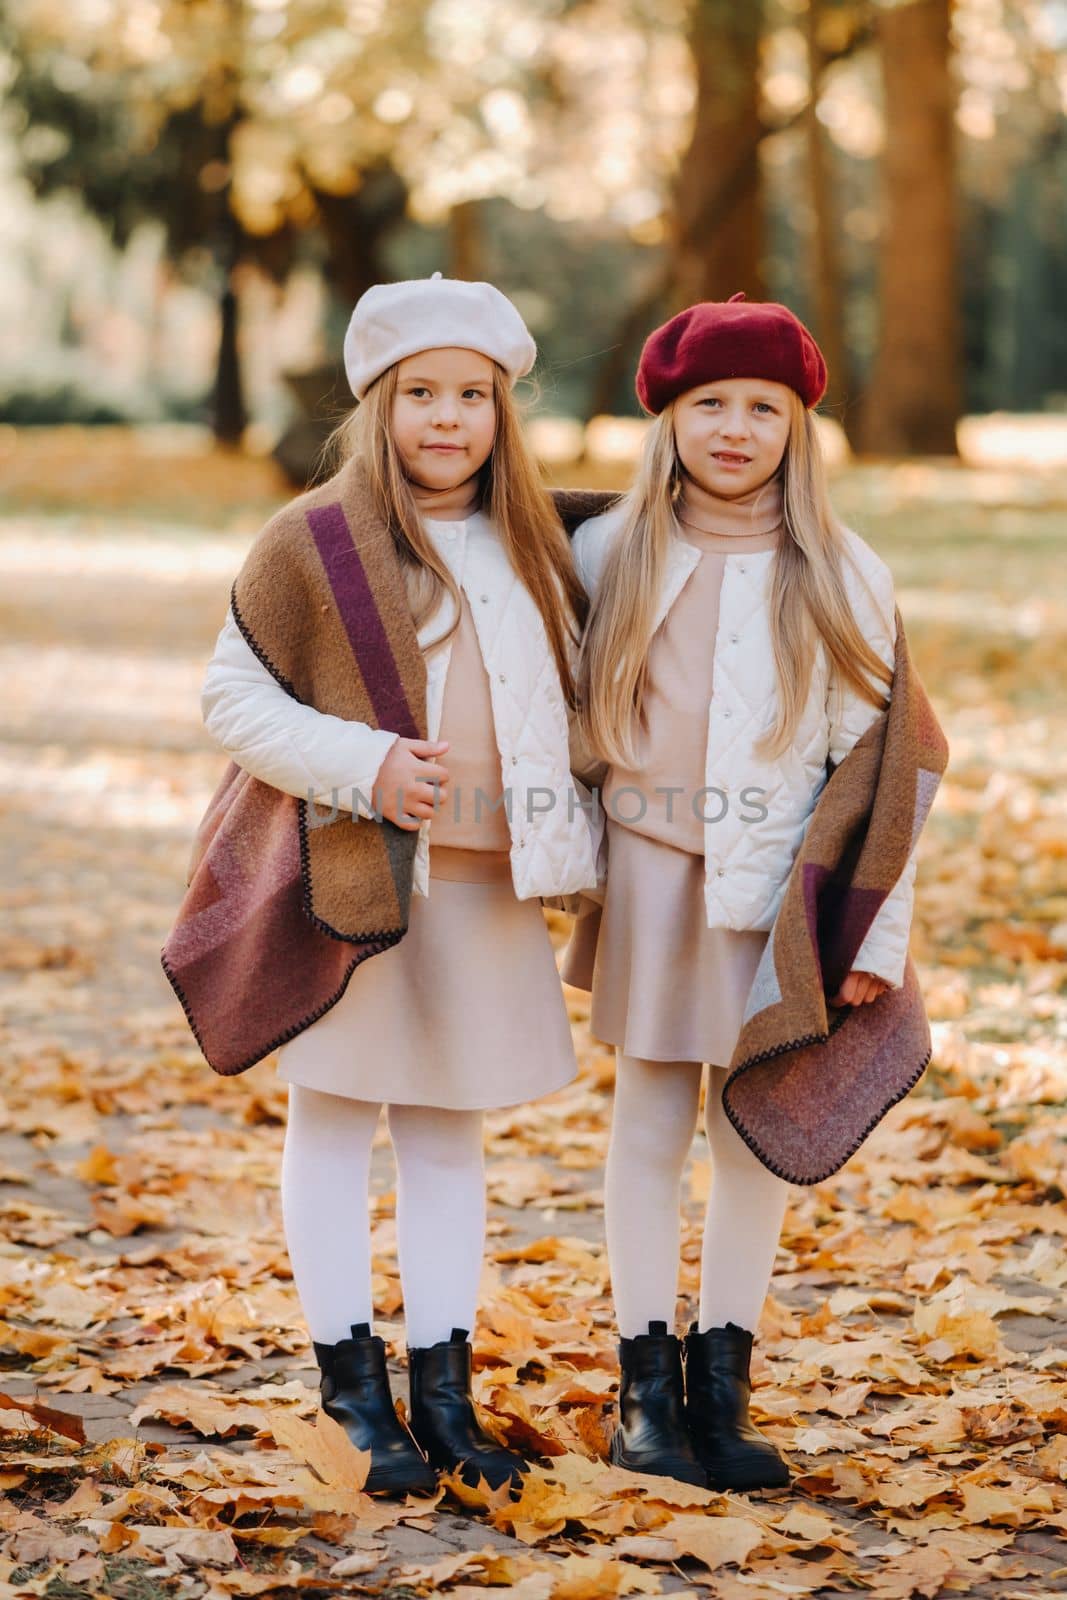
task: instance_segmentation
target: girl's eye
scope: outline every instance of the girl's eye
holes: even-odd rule
[[[428,394],[429,390],[423,386],[413,386],[408,392],[411,397],[419,398]]]
[[[469,389],[463,392],[463,398],[484,399],[485,395],[483,391],[476,389]]]
[[[774,414],[774,408],[767,403],[763,402],[756,402],[754,409],[759,412],[769,414]]]
[[[716,406],[722,403],[720,401],[717,397],[704,397],[698,404],[702,406]]]

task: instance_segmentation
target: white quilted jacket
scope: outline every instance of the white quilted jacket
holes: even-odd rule
[[[480,649],[490,680],[492,708],[504,784],[512,793],[510,858],[515,892],[519,899],[572,893],[595,885],[594,834],[588,811],[589,795],[571,778],[568,745],[568,714],[542,618],[487,519],[478,514],[461,522],[426,522],[439,553],[470,600]],[[382,762],[398,735],[324,713],[293,700],[261,664],[238,629],[231,612],[220,634],[202,686],[201,705],[207,731],[237,764],[273,786],[298,797],[349,810],[355,790],[358,816],[370,816],[360,797],[370,796]],[[438,737],[451,642],[426,657],[428,738]],[[414,892],[428,896],[431,819],[421,825],[414,867]],[[423,648],[445,630],[441,609],[423,625],[418,638]]]
[[[769,931],[780,906],[792,865],[826,778],[827,757],[837,766],[879,714],[875,707],[831,678],[825,645],[817,646],[810,690],[793,747],[779,761],[769,762],[753,749],[776,715],[776,682],[770,630],[769,601],[774,551],[726,555],[715,647],[714,685],[709,711],[705,784],[724,792],[730,804],[722,821],[705,823],[705,903],[708,927]],[[895,601],[890,569],[858,535],[848,530],[845,574],[852,607],[864,636],[891,669],[895,650]],[[916,861],[914,850],[898,883],[876,917],[853,965],[876,974],[895,987],[901,985],[908,951]],[[615,508],[580,525],[573,542],[578,568],[589,594],[594,594],[606,556],[625,514]],[[700,559],[700,551],[678,538],[672,545],[654,624],[658,630]],[[764,820],[746,821],[753,803],[740,801],[741,791],[755,787],[765,792],[758,799],[768,812]]]

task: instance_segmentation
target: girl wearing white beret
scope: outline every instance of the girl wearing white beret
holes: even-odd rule
[[[338,432],[344,461],[337,474],[287,507],[260,533],[243,564],[202,690],[205,726],[233,760],[201,829],[200,858],[163,962],[209,1060],[220,1072],[239,1072],[280,1044],[279,1073],[291,1086],[282,1175],[283,1214],[292,1268],[321,1369],[323,1407],[371,1457],[369,1490],[430,1492],[437,1468],[460,1469],[471,1482],[515,1483],[525,1463],[482,1429],[471,1401],[472,1328],[484,1248],[483,1112],[549,1093],[576,1075],[572,1041],[540,899],[592,887],[596,876],[588,800],[571,779],[568,746],[574,655],[585,608],[566,533],[608,497],[547,494],[524,442],[510,390],[535,362],[535,346],[515,306],[491,285],[434,278],[372,287],[356,305],[345,342],[346,372],[360,405]],[[368,1194],[372,1139],[384,1103],[398,1166],[397,1233],[410,1369],[410,1432],[397,1418],[390,1395],[383,1339],[374,1336]]]

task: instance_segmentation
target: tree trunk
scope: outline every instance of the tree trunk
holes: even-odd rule
[[[884,160],[885,216],[880,268],[880,338],[872,378],[864,403],[862,438],[865,449],[886,455],[956,453],[955,427],[961,410],[961,351],[957,249],[954,112],[956,93],[952,70],[950,32],[952,0],[909,0],[879,11],[877,29],[881,47],[887,138]]]
[[[451,277],[467,281],[482,281],[486,278],[485,257],[485,243],[481,203],[476,200],[468,200],[454,205],[449,215],[448,234],[448,272]]]
[[[345,305],[352,306],[368,288],[390,277],[382,252],[389,233],[404,220],[407,201],[406,186],[390,165],[365,170],[362,184],[355,193],[339,195],[315,188],[306,174],[316,204],[318,228],[325,248],[324,270],[328,281]]]
[[[654,269],[645,287],[617,321],[607,350],[598,366],[585,409],[585,420],[610,412],[614,406],[617,393],[624,377],[632,374],[636,341],[651,332],[655,316],[667,293],[671,280],[669,263]]]
[[[231,277],[228,277],[220,299],[220,335],[213,403],[213,430],[215,438],[221,444],[236,446],[240,444],[247,421],[247,413],[244,401],[238,340],[238,300]]]
[[[219,190],[216,258],[223,278],[220,299],[220,331],[212,411],[213,433],[218,444],[239,447],[248,419],[244,400],[239,343],[239,306],[234,276],[242,255],[243,232],[232,205],[232,164],[234,139],[241,120],[240,91],[243,55],[243,0],[228,0],[223,15],[224,30],[223,51],[217,66],[219,81],[215,93],[204,95],[204,120],[217,128],[217,159],[228,175]]]
[[[841,415],[850,393],[847,351],[843,325],[843,285],[837,242],[839,235],[833,200],[832,157],[829,140],[817,116],[818,100],[828,56],[819,36],[825,0],[809,0],[807,19],[807,45],[810,91],[805,117],[805,135],[813,217],[811,272],[814,332],[827,362],[829,381],[823,407]]]
[[[762,132],[759,91],[759,47],[762,28],[762,0],[693,0],[689,37],[696,75],[697,102],[691,142],[680,164],[675,195],[676,298],[679,305],[707,299],[724,299],[742,289],[754,300],[765,294],[762,266],[763,228],[760,189],[759,145]]]

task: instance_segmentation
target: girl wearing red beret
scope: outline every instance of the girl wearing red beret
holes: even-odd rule
[[[862,539],[841,525],[831,507],[813,412],[826,387],[825,363],[811,334],[786,307],[733,300],[692,306],[652,334],[643,348],[637,392],[653,418],[633,490],[616,507],[582,524],[575,537],[576,560],[593,602],[579,666],[580,727],[606,813],[608,872],[601,917],[582,917],[563,972],[568,981],[592,990],[592,1032],[617,1048],[616,1096],[605,1188],[607,1242],[619,1329],[622,1384],[612,1460],[629,1468],[737,1491],[787,1485],[787,1464],[749,1419],[750,1357],[788,1198],[788,1185],[759,1162],[725,1117],[720,1094],[755,976],[796,852],[827,775],[886,706],[894,659],[895,605],[890,571]],[[713,1170],[702,1249],[699,1314],[683,1344],[673,1333],[678,1282],[680,1181],[697,1119],[704,1062],[711,1066],[705,1120]],[[914,857],[869,932],[834,1004],[862,1005],[903,980],[914,879]]]

